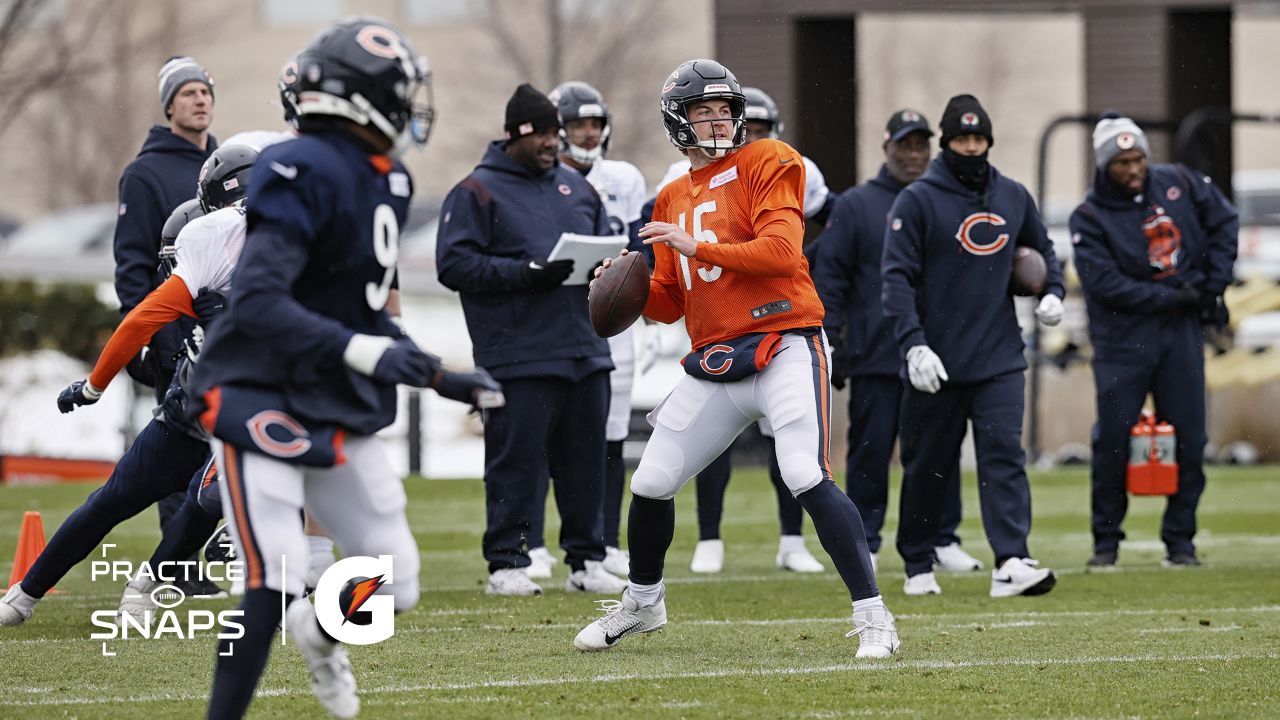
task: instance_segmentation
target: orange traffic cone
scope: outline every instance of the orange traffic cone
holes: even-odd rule
[[[41,515],[39,511],[26,511],[24,514],[9,582],[6,587],[10,587],[20,582],[45,548],[45,541]],[[51,588],[49,592],[58,592]]]

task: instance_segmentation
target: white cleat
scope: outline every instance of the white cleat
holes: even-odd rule
[[[495,571],[490,575],[486,589],[486,593],[492,595],[521,596],[533,596],[542,594],[542,588],[530,579],[524,568],[509,568]]]
[[[153,591],[160,587],[163,583],[143,577],[137,577],[127,583],[122,595],[118,608],[117,619],[123,627],[125,620],[124,616],[129,615],[140,625],[146,625],[148,621],[148,615],[153,615],[158,612],[158,606],[153,598]]]
[[[859,611],[855,610],[853,614],[854,629],[847,633],[846,637],[858,636],[860,643],[856,656],[859,659],[878,659],[889,658],[899,650],[900,643],[893,616],[882,603],[877,607]]]
[[[310,672],[312,689],[318,701],[335,718],[355,718],[359,711],[360,702],[356,692],[356,682],[347,654],[341,645],[333,642],[322,635],[311,603],[302,597],[291,602],[286,612],[286,627],[289,635],[302,654]]]
[[[527,569],[527,574],[529,578],[542,579],[551,578],[553,566],[559,562],[545,546],[528,549],[528,555],[532,564]]]
[[[1030,559],[1010,558],[1000,568],[993,570],[990,594],[992,598],[1011,597],[1021,595],[1031,596],[1044,594],[1050,591],[1056,584],[1056,578],[1053,572],[1046,568],[1035,567],[1036,563]]]
[[[694,555],[690,565],[690,571],[697,573],[719,573],[723,570],[724,560],[724,544],[721,539],[699,541],[695,547]]]
[[[826,569],[812,554],[806,547],[802,536],[789,536],[785,535],[780,538],[779,549],[775,559],[776,566],[781,569],[803,573],[821,573]]]
[[[968,554],[958,543],[952,543],[947,545],[935,547],[935,567],[951,572],[962,573],[982,570],[984,566],[982,562]]]
[[[627,588],[627,580],[611,574],[604,569],[602,562],[587,560],[585,564],[585,569],[571,572],[565,586],[566,592],[586,592],[598,594],[618,594]]]
[[[34,606],[39,600],[26,594],[21,588],[21,583],[15,583],[0,600],[0,626],[9,627],[20,625],[30,618],[34,611]]]
[[[904,586],[904,594],[910,596],[937,595],[943,593],[936,580],[933,572],[926,572],[907,577]]]
[[[603,564],[604,569],[609,573],[623,577],[629,576],[629,552],[616,547],[606,547],[606,554]]]
[[[615,600],[603,600],[597,601],[604,616],[593,622],[578,633],[574,640],[574,646],[581,651],[597,651],[611,648],[623,638],[633,634],[649,633],[660,629],[666,625],[665,592],[655,604],[640,608],[627,592],[623,592],[621,601]]]

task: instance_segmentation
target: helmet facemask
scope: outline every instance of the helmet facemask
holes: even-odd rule
[[[698,149],[709,159],[718,159],[727,155],[731,150],[741,147],[745,144],[745,102],[741,94],[733,93],[719,94],[706,93],[681,101],[669,101],[663,104],[662,112],[672,120],[669,126],[674,125],[675,130],[674,134],[669,130],[668,135],[673,144],[683,150]],[[731,117],[692,121],[688,117],[688,109],[695,104],[711,99],[723,99],[729,103]],[[699,139],[695,129],[696,125],[726,121],[732,123],[732,132],[728,138],[718,138]]]

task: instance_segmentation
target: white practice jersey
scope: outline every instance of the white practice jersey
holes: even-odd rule
[[[585,177],[597,191],[609,217],[612,234],[627,235],[629,225],[639,219],[642,207],[646,199],[646,184],[643,175],[633,164],[623,161],[603,159],[595,161]]]
[[[244,208],[230,207],[220,209],[191,221],[181,231],[175,241],[176,255],[176,265],[173,274],[181,278],[193,298],[204,288],[226,295],[230,292],[232,277],[245,243],[247,225]]]
[[[829,189],[826,185],[824,176],[816,164],[807,157],[801,156],[806,167],[806,180],[804,202],[804,214],[806,218],[811,217],[822,209],[825,204],[830,193]],[[654,190],[654,195],[672,181],[688,173],[691,167],[690,162],[686,159],[672,163]]]
[[[292,132],[260,130],[253,130],[238,133],[221,142],[221,146],[240,145],[246,145],[260,152],[268,146],[296,138],[296,134]]]

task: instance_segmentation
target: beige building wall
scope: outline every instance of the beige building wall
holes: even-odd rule
[[[1280,115],[1280,81],[1277,77],[1277,70],[1280,66],[1280,7],[1264,12],[1262,7],[1237,14],[1233,32],[1233,102],[1238,112]],[[1236,170],[1280,169],[1280,124],[1263,125],[1250,123],[1237,125],[1233,140]]]

